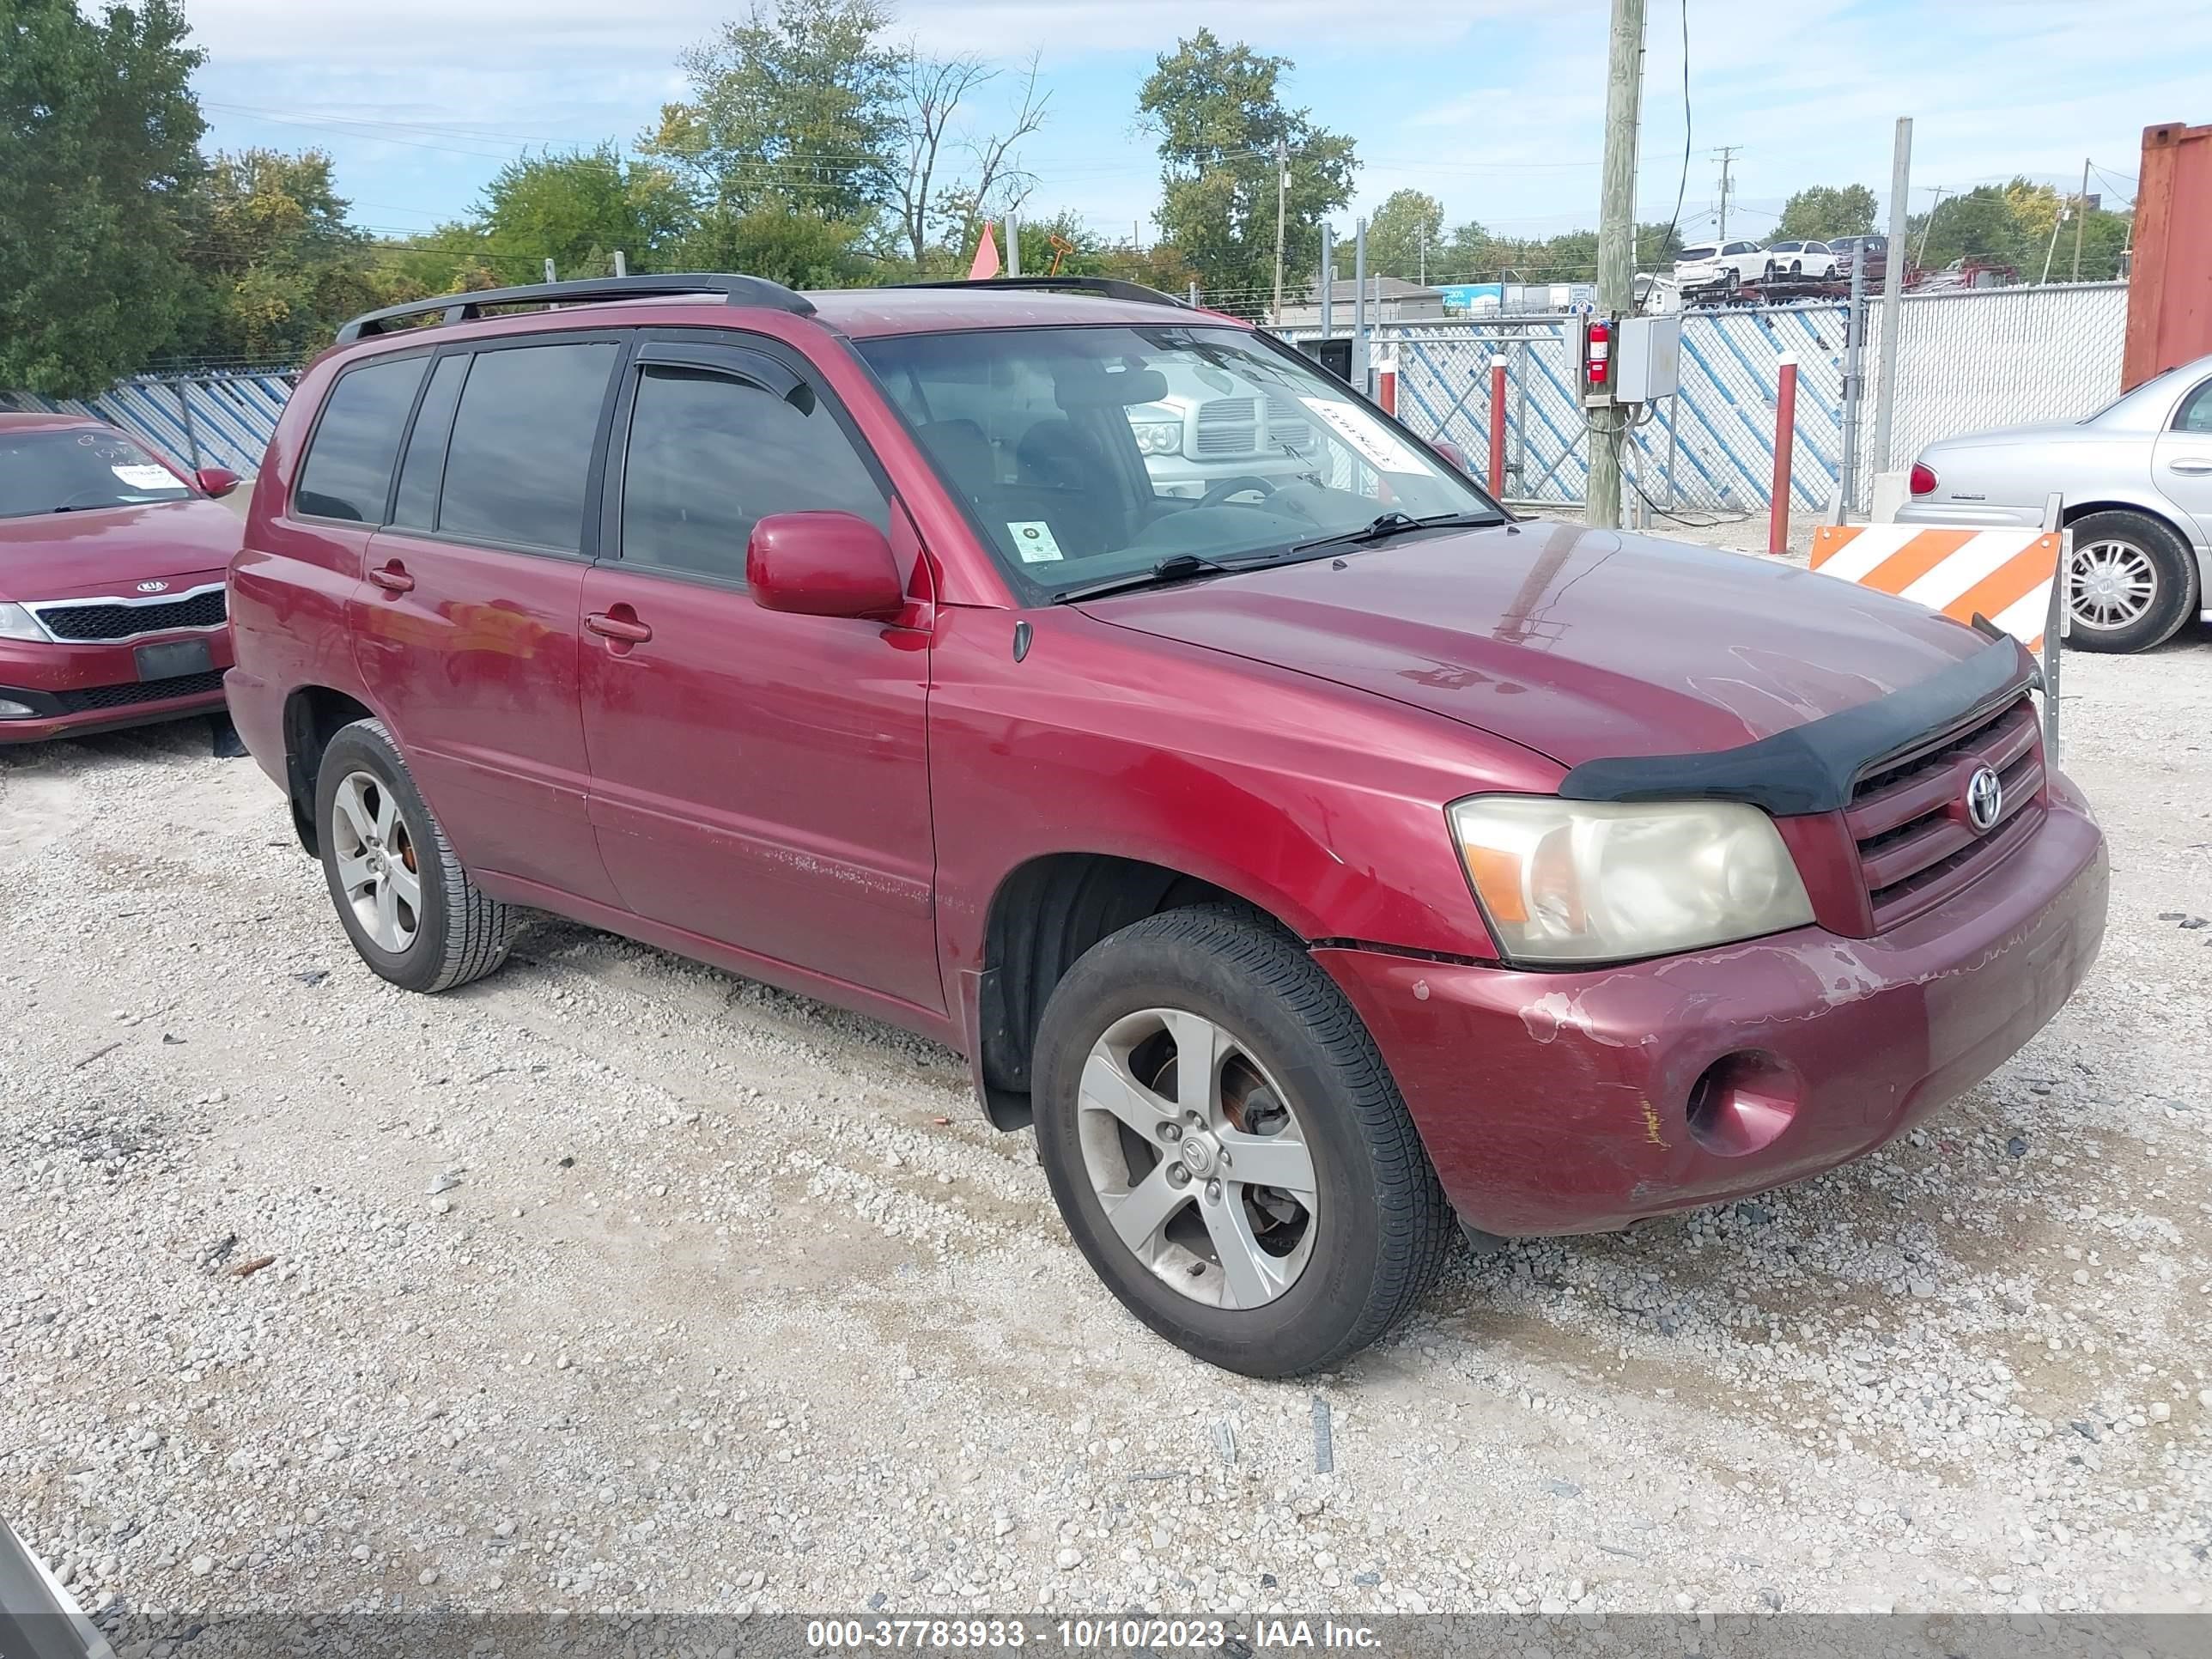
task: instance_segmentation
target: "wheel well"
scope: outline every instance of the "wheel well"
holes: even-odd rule
[[[1004,1129],[1019,1128],[1029,1121],[1031,1052],[1042,1012],[1058,982],[1087,950],[1110,933],[1159,912],[1209,902],[1237,904],[1273,922],[1276,921],[1215,884],[1161,865],[1101,854],[1065,854],[1039,857],[1018,867],[1002,882],[993,900],[986,931],[986,960],[980,988],[977,1042],[986,1107],[994,1124]]]
[[[2190,538],[2171,516],[2132,501],[2099,501],[2063,505],[2061,517],[2062,526],[2069,526],[2092,514],[2107,512],[2124,512],[2158,522],[2181,537],[2185,545]]]
[[[343,726],[373,716],[373,712],[356,699],[325,687],[305,687],[294,691],[286,701],[283,720],[288,787],[295,830],[302,847],[312,856],[319,855],[319,842],[313,818],[313,805],[321,757],[330,741]]]

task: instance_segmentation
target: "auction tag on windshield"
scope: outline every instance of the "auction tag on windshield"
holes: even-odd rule
[[[1405,474],[1423,474],[1429,470],[1413,451],[1388,429],[1354,406],[1321,398],[1304,397],[1300,401],[1352,445],[1364,459],[1383,471]]]
[[[1048,524],[1042,521],[1008,521],[1007,527],[1013,537],[1019,556],[1026,563],[1060,562],[1064,557]]]
[[[180,487],[178,480],[162,466],[149,464],[112,465],[110,471],[126,487],[137,489],[173,489]]]

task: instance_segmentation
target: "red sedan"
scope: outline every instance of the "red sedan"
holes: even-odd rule
[[[226,566],[242,540],[239,519],[215,501],[237,487],[237,475],[218,467],[188,474],[118,429],[83,416],[0,413],[0,743],[29,742],[223,710],[222,674],[231,663],[224,585]]]

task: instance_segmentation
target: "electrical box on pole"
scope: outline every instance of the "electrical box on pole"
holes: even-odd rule
[[[1586,408],[1640,404],[1677,393],[1681,318],[1678,313],[1641,316],[1589,314],[1582,318],[1577,355],[1580,399]]]

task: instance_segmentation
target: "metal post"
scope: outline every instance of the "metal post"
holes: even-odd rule
[[[1791,501],[1795,416],[1798,370],[1796,356],[1785,353],[1778,356],[1778,377],[1767,552],[1778,556],[1788,551]]]
[[[1194,279],[1188,283],[1188,302],[1194,308],[1200,305],[1200,285]]]
[[[1521,483],[1525,494],[1528,472],[1528,387],[1531,370],[1532,341],[1525,335],[1519,339],[1514,375],[1515,407],[1510,429],[1513,441],[1513,458],[1508,470],[1510,476]]]
[[[1351,367],[1351,379],[1353,385],[1364,386],[1367,349],[1364,266],[1365,261],[1365,220],[1355,219],[1352,305],[1352,317],[1349,337],[1352,344],[1347,360]]]
[[[1904,278],[1905,251],[1909,240],[1908,215],[1912,118],[1905,116],[1897,121],[1891,189],[1888,241],[1883,289],[1884,337],[1881,345],[1879,392],[1875,407],[1874,471],[1878,473],[1890,470],[1892,425],[1896,392],[1896,373],[1900,330],[1899,301]]]
[[[1322,227],[1322,249],[1320,270],[1319,319],[1322,338],[1333,338],[1333,292],[1335,276],[1333,226],[1324,223]]]
[[[1861,361],[1864,328],[1865,245],[1863,240],[1854,247],[1844,367],[1839,469],[1835,522],[1841,524],[1857,507],[1856,466],[1862,392]]]
[[[1507,359],[1501,354],[1492,354],[1490,363],[1490,417],[1487,478],[1491,495],[1502,501],[1504,496],[1507,432],[1506,422]]]
[[[2071,281],[2077,283],[2081,281],[2081,268],[2084,232],[2086,228],[2087,191],[2091,162],[2085,158],[2081,192],[2076,204],[2076,232],[2073,253]]]
[[[2054,767],[2061,763],[2060,725],[2060,686],[2063,639],[2071,616],[2065,599],[2073,553],[2073,531],[2060,526],[2063,507],[2062,495],[2054,492],[2046,497],[2043,530],[2058,535],[2059,544],[2043,641],[2044,712],[2045,763]]]
[[[1273,294],[1271,321],[1274,327],[1280,328],[1283,303],[1283,270],[1287,184],[1287,147],[1285,140],[1279,138],[1275,148],[1278,164],[1278,195],[1273,273]]]
[[[1010,277],[1018,277],[1022,274],[1019,243],[1019,222],[1018,215],[1010,211],[1006,216],[1005,226],[1006,246],[1005,258],[1006,274]]]
[[[550,257],[547,257],[543,261],[544,279],[549,284],[557,281],[556,261]]]
[[[1596,313],[1614,322],[1633,310],[1632,264],[1636,161],[1644,25],[1644,0],[1613,0],[1599,210]],[[1583,410],[1589,434],[1589,463],[1584,520],[1594,527],[1619,528],[1628,410],[1611,402]]]
[[[613,254],[614,276],[618,278],[627,276],[626,256],[624,251],[617,249]]]
[[[188,394],[187,383],[180,379],[174,385],[181,416],[190,466],[195,472],[200,469],[202,463]]]

